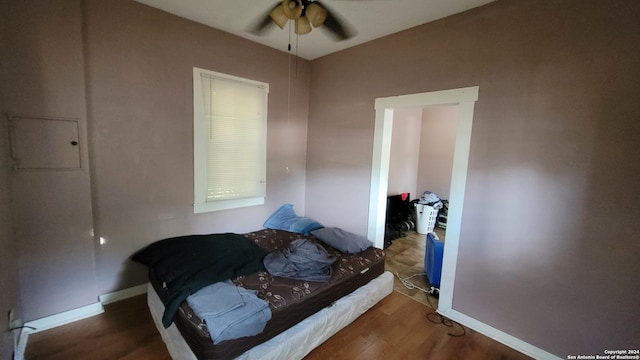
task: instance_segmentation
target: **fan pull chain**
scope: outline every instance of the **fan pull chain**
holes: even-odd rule
[[[292,57],[291,50],[291,26],[289,21],[289,33],[288,56],[288,72],[287,95],[287,118],[286,127],[285,127],[287,135],[289,134],[290,124],[291,99],[291,55]],[[289,173],[289,155],[287,155],[285,166],[285,171]]]
[[[288,56],[288,80],[287,93],[288,91],[287,98],[287,129],[289,125],[290,116],[291,96],[291,53],[289,53]]]
[[[291,49],[291,36],[292,30],[291,25],[291,21],[288,21],[288,26],[289,30],[288,37],[289,35],[288,44],[288,51],[290,55]]]
[[[291,21],[288,22],[289,26],[289,34],[288,55],[288,82],[287,111],[287,129],[289,125],[290,115],[291,92],[291,55],[292,57],[291,50],[291,40],[292,32]]]

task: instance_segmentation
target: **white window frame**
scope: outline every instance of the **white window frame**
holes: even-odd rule
[[[193,74],[194,131],[194,213],[200,213],[258,205],[264,204],[266,193],[266,144],[267,122],[267,104],[269,88],[269,84],[239,77],[194,67]],[[210,77],[236,81],[256,86],[263,89],[265,98],[262,119],[264,137],[261,162],[263,163],[261,184],[265,184],[262,194],[254,197],[221,200],[207,201],[207,145],[208,123],[205,115],[202,85],[202,73]]]

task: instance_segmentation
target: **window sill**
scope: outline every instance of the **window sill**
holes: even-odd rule
[[[228,200],[223,200],[211,202],[199,203],[194,203],[194,213],[202,213],[237,208],[260,205],[264,205],[264,197],[255,197],[253,198],[238,199]]]

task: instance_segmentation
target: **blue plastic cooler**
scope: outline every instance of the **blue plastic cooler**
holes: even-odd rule
[[[424,270],[431,286],[440,287],[443,253],[444,243],[438,239],[437,239],[434,233],[429,232],[426,237],[426,246],[424,264]]]

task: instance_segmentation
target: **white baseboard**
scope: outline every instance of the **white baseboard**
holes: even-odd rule
[[[98,296],[100,301],[92,304],[35,320],[24,323],[25,328],[28,333],[35,333],[53,328],[59,326],[67,324],[93,316],[103,313],[104,311],[103,305],[146,293],[147,289],[147,283],[141,285]],[[31,329],[31,327],[36,329]]]
[[[99,297],[100,302],[104,305],[129,298],[135,296],[147,293],[147,283],[140,285],[121,290],[101,295]]]
[[[548,352],[523,341],[515,337],[466,315],[454,310],[444,311],[437,310],[440,314],[499,342],[535,359],[546,360],[561,360],[561,358]]]
[[[53,328],[59,326],[67,324],[93,316],[100,314],[104,312],[103,305],[99,302],[97,302],[92,304],[53,315],[27,322],[24,325],[29,333],[35,333]]]

